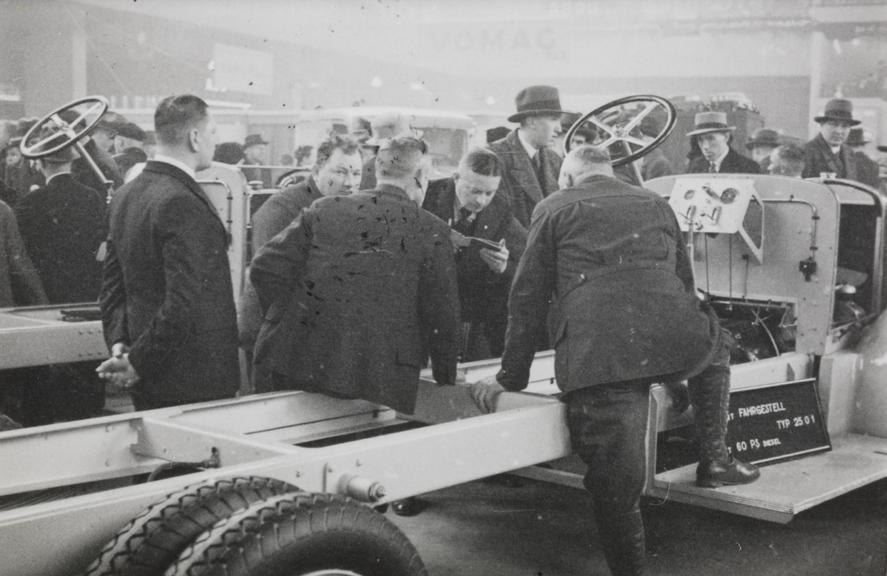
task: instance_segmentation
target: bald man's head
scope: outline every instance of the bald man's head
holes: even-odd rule
[[[606,148],[589,145],[583,145],[571,150],[564,159],[558,181],[561,189],[575,186],[592,175],[600,175],[613,176],[610,155]]]

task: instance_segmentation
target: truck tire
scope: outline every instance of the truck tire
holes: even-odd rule
[[[272,497],[232,516],[198,538],[167,571],[166,576],[429,576],[415,548],[396,526],[371,508],[342,495],[301,493]]]
[[[296,491],[296,487],[281,481],[260,477],[237,477],[217,481],[213,483],[190,486],[171,494],[161,501],[151,506],[123,528],[105,545],[99,556],[84,573],[88,576],[157,576],[163,574],[166,569],[195,538],[221,520],[257,502],[279,494]]]

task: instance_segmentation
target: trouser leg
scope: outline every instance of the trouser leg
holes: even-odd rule
[[[703,463],[728,459],[729,455],[725,442],[728,420],[730,384],[730,372],[729,363],[732,338],[728,335],[722,333],[717,349],[710,364],[699,374],[689,379],[688,384],[690,399],[696,411],[695,421],[700,451],[700,459]]]
[[[640,498],[645,475],[645,439],[648,411],[649,382],[623,382],[586,388],[569,393],[565,399],[568,406],[568,423],[574,452],[589,466],[583,483],[592,496],[603,550],[613,576],[637,576],[645,574],[645,554],[644,527],[640,509]]]

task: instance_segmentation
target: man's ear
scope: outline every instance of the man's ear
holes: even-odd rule
[[[192,152],[198,152],[201,144],[199,140],[199,130],[196,128],[192,128],[188,133],[188,138],[189,146]]]

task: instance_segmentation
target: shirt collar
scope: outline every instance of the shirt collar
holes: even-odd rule
[[[716,171],[720,172],[720,167],[727,154],[729,154],[730,148],[726,147],[725,151],[717,158],[713,161]]]
[[[178,168],[188,174],[191,178],[196,180],[196,176],[195,172],[191,167],[179,160],[168,156],[157,153],[153,159],[154,161],[166,163]]]
[[[538,150],[538,148],[534,147],[525,137],[523,131],[518,127],[517,132],[518,138],[522,146],[525,150],[530,158],[533,159]]]

